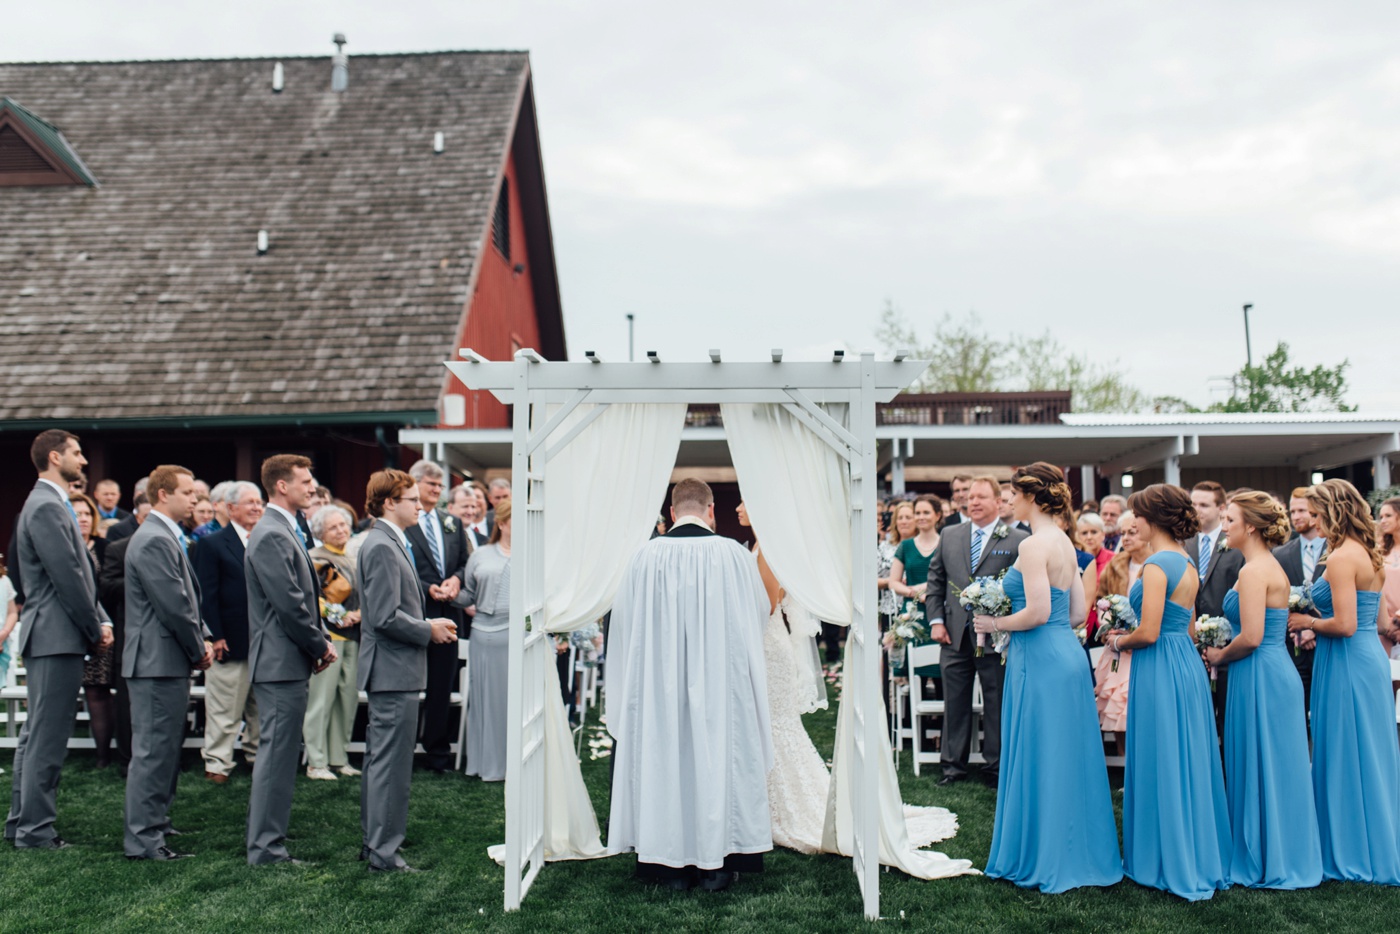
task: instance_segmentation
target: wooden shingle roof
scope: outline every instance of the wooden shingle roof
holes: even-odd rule
[[[0,64],[0,93],[59,128],[101,187],[0,187],[0,421],[292,417],[431,412],[436,402],[473,282],[478,253],[488,244],[493,202],[522,107],[533,122],[528,57],[523,51],[351,56],[348,92],[332,93],[330,57],[106,63]],[[280,61],[285,69],[284,91],[272,93],[273,66]],[[256,251],[259,230],[269,233],[267,254]],[[444,132],[444,152],[434,155],[432,138]]]

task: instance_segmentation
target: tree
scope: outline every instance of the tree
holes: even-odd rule
[[[1251,413],[1348,412],[1357,410],[1355,406],[1348,406],[1343,399],[1347,386],[1345,373],[1350,361],[1345,360],[1333,367],[1318,365],[1310,370],[1303,366],[1291,364],[1288,343],[1281,341],[1259,366],[1247,365],[1232,377],[1232,392],[1228,401],[1212,404],[1209,411]]]
[[[918,359],[929,359],[933,363],[911,390],[917,392],[985,392],[998,390],[1006,363],[1005,352],[983,331],[979,317],[974,313],[959,321],[946,314],[936,323],[931,341],[921,342],[913,326],[896,306],[887,299],[875,334],[886,350],[907,349]]]

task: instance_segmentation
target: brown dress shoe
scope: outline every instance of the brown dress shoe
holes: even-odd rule
[[[206,770],[205,775],[206,780],[221,785],[227,783],[229,776],[225,774],[215,773],[207,771]]]

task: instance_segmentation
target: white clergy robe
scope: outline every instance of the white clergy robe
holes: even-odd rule
[[[615,600],[609,630],[606,706],[607,728],[616,740],[608,849],[612,854],[635,850],[640,863],[719,870],[731,854],[757,854],[773,849],[766,778],[773,761],[763,640],[769,605],[754,556],[733,541],[690,523],[680,523],[667,535],[648,542],[630,562]]]

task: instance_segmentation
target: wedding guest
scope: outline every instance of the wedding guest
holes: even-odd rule
[[[913,503],[901,502],[895,505],[892,512],[891,531],[879,544],[877,558],[877,588],[880,593],[879,612],[886,617],[892,616],[899,611],[901,600],[891,586],[894,577],[892,571],[896,550],[904,540],[913,538],[917,530]]]
[[[309,552],[322,581],[322,620],[339,657],[310,682],[303,734],[307,758],[307,777],[314,780],[336,780],[336,775],[356,776],[362,773],[349,764],[347,749],[359,704],[357,681],[361,626],[360,597],[355,564],[345,550],[351,536],[353,517],[340,506],[326,505],[317,511],[310,520],[312,534],[321,544]]]
[[[1124,496],[1117,494],[1108,494],[1098,503],[1095,510],[1089,510],[1086,503],[1085,511],[1096,511],[1103,523],[1105,536],[1104,547],[1112,551],[1118,551],[1123,528],[1121,520],[1122,515],[1128,508],[1128,501]]]
[[[509,584],[511,537],[511,503],[507,498],[497,506],[494,529],[486,545],[475,550],[467,562],[464,582],[455,602],[461,607],[476,606],[470,636],[466,774],[480,777],[484,781],[504,781],[506,768],[506,719],[509,630]]]
[[[93,496],[98,505],[99,513],[99,520],[106,519],[120,520],[131,514],[120,507],[120,488],[116,481],[111,479],[104,479],[97,482],[93,489]]]
[[[1310,589],[1326,567],[1321,560],[1326,545],[1316,517],[1312,512],[1308,497],[1308,487],[1299,487],[1292,491],[1288,505],[1288,513],[1294,534],[1293,538],[1273,551],[1293,587],[1305,586]],[[1296,632],[1284,631],[1283,640],[1302,682],[1305,722],[1309,711],[1313,663],[1316,645],[1315,635],[1310,629]]]
[[[475,499],[470,487],[463,484],[455,487],[451,490],[445,510],[450,515],[454,516],[466,526],[471,524],[475,516]]]
[[[983,689],[983,784],[996,787],[1000,749],[1002,664],[993,651],[977,652],[979,643],[968,611],[958,600],[957,593],[978,576],[995,576],[1009,568],[1026,533],[1009,528],[996,517],[1000,485],[992,476],[975,477],[967,494],[968,520],[945,529],[929,563],[926,618],[930,624],[930,638],[945,645],[939,658],[945,708],[941,785],[949,785],[967,778],[972,736],[972,699],[974,679],[979,680]]]
[[[1091,683],[1085,675],[1082,651],[1070,621],[1084,617],[1084,596],[1073,548],[1050,517],[1071,512],[1071,493],[1060,468],[1041,462],[1018,469],[1012,480],[1014,518],[1029,525],[1032,532],[1020,545],[1016,561],[1003,580],[1013,611],[1003,618],[977,614],[973,621],[976,632],[986,635],[1010,632],[1003,689],[1003,747],[993,837],[985,874],[1050,894],[1084,886],[1109,886],[1121,881],[1123,873],[1101,736],[1098,728]]]
[[[1179,487],[1156,483],[1133,494],[1129,501],[1138,534],[1147,542],[1151,553],[1129,595],[1140,626],[1131,632],[1112,631],[1108,645],[1115,651],[1133,650],[1122,812],[1125,874],[1141,885],[1164,890],[1192,901],[1206,899],[1228,886],[1231,837],[1215,721],[1212,715],[1208,679],[1192,641],[1193,612],[1199,580],[1180,542],[1193,538],[1201,528],[1189,495]]]
[[[38,478],[20,514],[16,531],[16,556],[23,588],[19,653],[26,661],[28,712],[13,759],[12,803],[3,834],[19,849],[63,849],[69,845],[57,835],[57,791],[74,723],[74,700],[81,684],[84,654],[112,646],[111,622],[97,601],[95,574],[77,528],[67,488],[86,464],[77,435],[51,428],[36,436],[29,451]]]
[[[143,486],[134,494],[132,513],[106,528],[106,541],[110,544],[134,534],[145,514],[149,512],[150,505]],[[145,506],[145,513],[141,508]]]
[[[1096,634],[1098,616],[1095,606],[1098,596],[1100,576],[1114,556],[1114,552],[1104,547],[1105,527],[1101,517],[1092,513],[1081,513],[1076,523],[1081,552],[1089,556],[1090,561],[1081,567],[1081,579],[1088,609],[1086,625],[1086,634],[1091,641]]]
[[[1380,536],[1380,550],[1383,556],[1385,575],[1382,591],[1386,608],[1385,614],[1388,628],[1393,630],[1400,625],[1400,498],[1392,498],[1383,502],[1379,511],[1378,529]],[[1391,647],[1387,653],[1394,658],[1397,654],[1394,648],[1395,642],[1391,641]]]
[[[1257,888],[1293,889],[1314,887],[1322,881],[1321,847],[1309,770],[1308,736],[1302,713],[1302,684],[1282,638],[1288,628],[1290,583],[1271,550],[1285,543],[1291,530],[1286,513],[1270,496],[1260,491],[1234,494],[1228,501],[1226,527],[1229,547],[1245,558],[1236,587],[1225,595],[1224,612],[1237,634],[1226,647],[1203,649],[1205,660],[1214,666],[1231,663],[1230,693],[1224,740],[1227,792],[1233,841],[1229,873],[1230,882]]]
[[[192,551],[191,558],[200,587],[202,617],[213,639],[214,663],[205,673],[205,727],[202,753],[206,780],[218,785],[226,784],[234,768],[234,746],[240,741],[246,764],[255,764],[261,739],[258,706],[252,692],[249,657],[250,637],[247,581],[245,556],[250,534],[264,514],[263,496],[257,485],[246,481],[236,481],[224,486],[222,493],[229,525],[205,537]]]
[[[89,714],[90,728],[95,747],[97,768],[105,768],[111,764],[111,748],[116,730],[116,702],[112,691],[115,681],[113,648],[90,652],[85,659],[82,680],[85,704]],[[70,494],[70,501],[78,519],[79,530],[92,564],[94,577],[100,574],[106,542],[95,534],[95,521],[100,514],[98,503],[84,494]]]
[[[897,546],[892,560],[889,578],[889,589],[902,601],[922,601],[928,588],[928,573],[929,563],[939,544],[940,536],[936,526],[940,511],[937,498],[929,496],[919,496],[912,506],[916,535],[901,540]]]
[[[1098,514],[1101,506],[1097,500],[1087,499],[1081,505],[1080,513],[1086,512]],[[1120,517],[1119,522],[1120,527],[1127,528]]]
[[[485,492],[480,483],[473,483],[470,489],[473,495],[475,503],[473,518],[468,528],[467,533],[473,548],[479,548],[488,542],[490,535],[490,527],[488,519],[488,505]]]
[[[495,514],[501,503],[511,498],[512,491],[510,478],[502,477],[496,477],[490,481],[487,491],[487,498],[489,502],[489,509],[486,515],[486,522],[494,532]]]
[[[958,473],[951,480],[951,496],[950,500],[953,510],[944,521],[943,526],[958,524],[968,521],[968,496],[974,479],[971,474]]]
[[[9,641],[14,633],[19,620],[19,608],[15,599],[15,589],[9,575],[5,562],[4,555],[0,555],[0,687],[8,683],[8,671],[14,655]]]
[[[1312,684],[1313,783],[1321,838],[1323,878],[1400,885],[1400,750],[1396,740],[1395,702],[1391,687],[1389,662],[1372,632],[1378,624],[1384,570],[1370,509],[1355,487],[1345,480],[1331,479],[1309,488],[1308,500],[1319,520],[1328,548],[1325,572],[1312,588],[1318,618],[1296,613],[1289,615],[1289,630],[1311,630],[1317,635]]]
[[[213,516],[207,521],[195,527],[192,536],[196,541],[203,539],[226,527],[230,520],[228,512],[228,502],[230,490],[238,481],[222,481],[213,487],[209,496],[213,510]]]
[[[211,500],[212,490],[210,496],[200,496],[194,505],[189,522],[192,523],[192,529],[188,536],[196,541],[208,534],[208,529],[213,525],[218,525],[215,521],[215,510]]]
[[[1196,616],[1222,616],[1224,597],[1234,586],[1244,561],[1242,556],[1228,549],[1221,523],[1226,502],[1226,494],[1222,485],[1214,481],[1204,481],[1193,486],[1190,496],[1201,526],[1194,553],[1187,552],[1189,557],[1195,557],[1200,584],[1196,600]],[[1228,701],[1228,667],[1217,668],[1215,689],[1212,698],[1216,714],[1217,731],[1222,734]]]
[[[1108,648],[1101,655],[1095,670],[1095,692],[1101,730],[1115,735],[1117,754],[1124,757],[1128,705],[1130,692],[1131,650],[1116,652]],[[1120,549],[1099,577],[1095,600],[1117,595],[1127,597],[1148,554],[1146,543],[1138,536],[1133,514],[1125,511],[1119,519],[1121,534]]]

